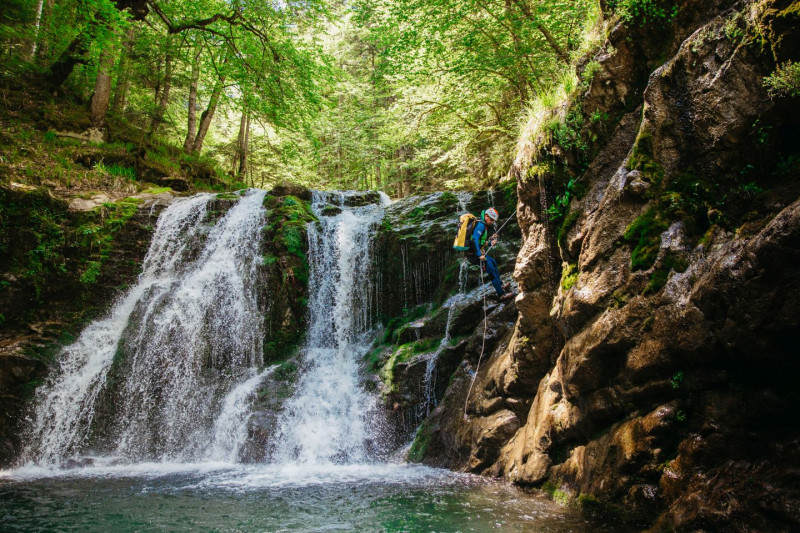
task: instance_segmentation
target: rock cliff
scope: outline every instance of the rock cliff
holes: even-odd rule
[[[800,290],[797,263],[800,250],[800,109],[796,98],[768,93],[764,80],[780,66],[800,59],[800,3],[785,1],[715,2],[679,1],[673,14],[620,21],[608,10],[609,28],[605,44],[579,67],[580,84],[568,102],[543,120],[537,135],[523,142],[511,174],[518,180],[518,216],[524,240],[513,274],[522,291],[516,302],[520,316],[481,367],[468,398],[476,357],[457,369],[443,401],[416,434],[416,457],[430,464],[504,477],[522,485],[541,487],[582,504],[586,509],[612,513],[654,530],[791,530],[800,527],[800,435],[797,412],[800,405]]]

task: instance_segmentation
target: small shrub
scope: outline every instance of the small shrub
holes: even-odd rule
[[[672,0],[665,1],[653,0],[610,0],[608,4],[625,22],[640,22],[644,24],[657,21],[664,22],[670,22],[677,14],[679,9],[676,2]]]
[[[570,179],[567,183],[562,193],[556,196],[555,202],[545,210],[551,221],[557,220],[564,217],[568,209],[570,203],[573,197],[580,197],[583,193],[583,189],[576,179]]]
[[[737,44],[742,40],[745,34],[744,23],[745,25],[744,17],[740,12],[736,12],[733,16],[727,19],[724,25],[723,30],[725,35],[732,43]]]
[[[572,288],[576,283],[580,273],[578,269],[577,264],[568,264],[562,271],[561,286],[562,290],[566,292]]]
[[[88,261],[86,269],[80,277],[80,282],[84,284],[91,284],[95,283],[100,273],[101,266],[101,262],[97,261]]]
[[[796,97],[800,96],[800,63],[796,63],[788,61],[779,65],[773,73],[763,79],[763,85],[766,87],[770,97]]]
[[[679,389],[684,379],[684,373],[681,371],[677,371],[672,377],[670,381],[672,388],[676,390]]]

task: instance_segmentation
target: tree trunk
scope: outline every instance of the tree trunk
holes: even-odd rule
[[[246,111],[243,111],[241,117],[239,130],[236,143],[234,148],[230,171],[231,175],[237,175],[242,152],[242,149],[244,142],[247,117]]]
[[[244,133],[240,145],[240,152],[238,174],[240,179],[243,175],[246,179],[249,141],[251,120],[249,112],[245,112],[243,115],[243,121],[246,116],[246,123],[244,126]]]
[[[184,152],[191,153],[195,137],[196,125],[197,95],[198,84],[200,71],[199,66],[199,61],[201,52],[199,49],[192,62],[192,75],[189,89],[188,108],[187,134],[184,144]]]
[[[34,33],[31,40],[30,47],[25,59],[28,61],[32,61],[36,54],[38,42],[40,35],[41,22],[44,4],[44,0],[38,0],[36,16],[34,23]]]
[[[44,1],[39,24],[37,27],[38,31],[38,44],[35,51],[35,58],[40,65],[45,62],[50,48],[49,44],[49,40],[51,37],[51,24],[50,20],[52,15],[53,8],[55,0],[44,0]],[[43,32],[42,27],[46,28]]]
[[[99,11],[94,17],[81,31],[59,57],[50,68],[50,72],[45,81],[51,90],[58,89],[66,80],[73,70],[76,64],[85,64],[86,60],[84,57],[92,42],[91,36],[94,32],[96,26],[107,23]]]
[[[91,127],[99,129],[105,129],[106,125],[106,116],[109,105],[111,89],[111,77],[110,72],[114,62],[114,51],[112,46],[108,46],[103,51],[100,58],[95,86],[90,105]]]
[[[127,67],[127,62],[132,50],[135,37],[135,31],[133,26],[128,31],[126,37],[126,41],[117,66],[117,84],[114,93],[113,101],[111,107],[112,111],[119,113],[124,112],[127,102],[127,95],[130,84],[130,76]]]
[[[191,152],[197,154],[201,151],[205,136],[207,134],[217,106],[221,96],[225,78],[224,74],[218,80],[214,88],[206,110],[202,113],[198,130],[196,137],[193,143]]]
[[[159,127],[163,121],[163,117],[167,107],[171,87],[172,65],[172,58],[170,53],[167,53],[164,63],[165,67],[164,76],[159,100],[158,100],[156,109],[151,122],[149,134],[151,138],[156,134]]]
[[[159,54],[158,61],[156,72],[156,76],[154,88],[154,95],[153,100],[156,104],[160,101],[161,89],[161,78],[159,75],[162,69],[163,61],[163,57]]]

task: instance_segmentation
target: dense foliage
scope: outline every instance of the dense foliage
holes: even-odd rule
[[[596,0],[358,0],[353,2],[295,1],[277,3],[206,0],[10,0],[0,16],[3,79],[32,79],[53,94],[69,95],[87,107],[91,126],[114,137],[116,126],[134,129],[153,143],[172,145],[191,155],[204,152],[214,157],[228,174],[260,187],[287,180],[323,187],[380,188],[399,196],[431,188],[463,188],[496,181],[507,170],[528,104],[538,94],[548,91],[574,58],[585,30],[599,14]]]

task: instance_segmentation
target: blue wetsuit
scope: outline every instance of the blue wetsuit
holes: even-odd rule
[[[485,222],[478,221],[475,225],[472,235],[472,242],[473,250],[466,255],[471,264],[480,264],[481,246],[480,247],[481,238],[487,229]],[[498,296],[502,296],[504,293],[496,260],[487,255],[484,261],[484,269],[490,277],[490,280]]]

